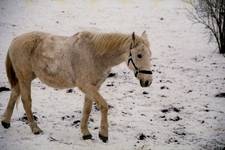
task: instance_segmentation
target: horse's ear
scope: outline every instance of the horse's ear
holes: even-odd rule
[[[142,34],[142,37],[146,39],[148,38],[146,31],[145,30]]]
[[[136,43],[136,39],[135,32],[133,32],[132,35],[132,42],[130,48],[131,49],[135,47]]]
[[[136,40],[135,33],[134,31],[132,34],[132,39],[135,44],[135,38]]]

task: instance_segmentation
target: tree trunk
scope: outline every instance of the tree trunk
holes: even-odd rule
[[[225,40],[222,41],[221,39],[221,47],[220,52],[221,54],[225,54]]]
[[[220,17],[221,22],[221,26],[220,41],[221,45],[219,50],[221,54],[225,54],[225,2],[224,4],[225,1],[223,0],[221,2],[220,11],[221,19]]]

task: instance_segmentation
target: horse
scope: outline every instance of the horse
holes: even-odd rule
[[[6,71],[9,82],[11,86],[11,94],[5,111],[2,117],[1,125],[5,128],[10,128],[10,122],[14,107],[19,97],[21,97],[24,109],[28,119],[29,125],[33,134],[39,134],[43,132],[39,127],[33,117],[32,111],[31,82],[36,78],[47,85],[59,89],[72,88],[77,87],[85,94],[83,112],[80,128],[83,140],[92,139],[92,136],[88,129],[88,120],[92,108],[92,104],[95,102],[100,109],[101,115],[99,138],[104,142],[108,142],[108,120],[107,116],[108,112],[108,104],[98,91],[101,85],[106,79],[112,67],[117,65],[123,62],[127,62],[127,66],[133,71],[136,78],[140,80],[140,85],[143,87],[148,87],[152,84],[151,57],[150,44],[148,40],[147,34],[145,31],[139,36],[134,33],[130,34],[116,33],[100,33],[85,31],[78,32],[71,36],[63,36],[37,31],[32,31],[34,32],[25,33],[14,38],[10,44],[6,58]]]

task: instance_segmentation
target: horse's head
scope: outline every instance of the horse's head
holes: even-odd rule
[[[144,31],[140,37],[136,36],[134,32],[133,31],[132,37],[132,41],[130,45],[129,55],[127,64],[130,69],[134,71],[135,77],[139,79],[140,80],[140,84],[142,87],[146,87],[150,86],[152,82],[152,78],[151,63],[150,61],[151,57],[151,52],[149,47],[149,43],[148,41],[146,32]]]

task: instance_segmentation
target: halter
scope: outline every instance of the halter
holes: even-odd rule
[[[131,50],[135,47],[132,47],[132,43],[131,42],[130,49],[130,50],[128,62],[128,67],[130,63],[131,62],[135,70],[135,76],[136,78],[139,73],[146,74],[152,74],[152,71],[150,70],[140,70],[135,64],[132,58],[132,55]]]

